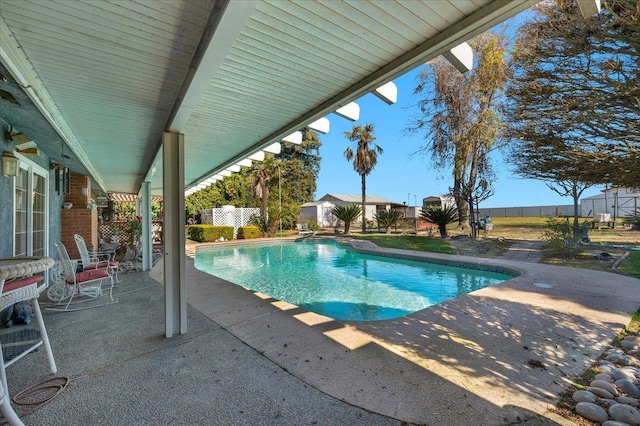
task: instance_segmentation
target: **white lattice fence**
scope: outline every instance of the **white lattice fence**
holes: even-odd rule
[[[233,238],[237,238],[237,231],[239,227],[249,225],[250,217],[255,214],[260,214],[260,208],[236,208],[232,206],[225,206],[221,208],[207,209],[201,210],[201,223],[219,226],[234,226],[234,233]]]

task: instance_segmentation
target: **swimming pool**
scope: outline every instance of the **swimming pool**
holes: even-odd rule
[[[196,250],[195,267],[199,270],[272,297],[298,306],[304,309],[336,319],[361,321],[397,318],[470,292],[510,279],[510,274],[356,253],[351,247],[331,241],[317,241],[292,241],[200,247]]]

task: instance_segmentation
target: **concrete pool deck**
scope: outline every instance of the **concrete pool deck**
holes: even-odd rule
[[[559,393],[567,387],[572,379],[586,370],[629,321],[631,316],[640,306],[640,280],[605,272],[496,259],[484,259],[397,250],[381,249],[368,242],[354,242],[354,247],[369,253],[448,262],[464,262],[480,268],[499,267],[520,273],[516,278],[395,320],[364,322],[335,321],[227,283],[188,267],[188,302],[212,320],[280,366],[310,385],[338,399],[374,412],[407,422],[431,424],[508,424],[536,417],[558,420],[549,410],[557,403]]]
[[[102,424],[286,425],[295,424],[332,425],[400,425],[404,422],[441,425],[573,424],[551,412],[561,392],[597,358],[640,306],[640,280],[610,273],[529,263],[389,250],[384,255],[408,255],[444,261],[464,261],[481,267],[496,266],[520,272],[519,277],[395,320],[353,323],[330,320],[198,271],[187,259],[188,334],[165,340],[163,295],[161,262],[151,272],[126,274],[117,289],[120,302],[96,309],[67,313],[43,311],[60,376],[70,377],[70,387],[46,405],[24,418],[25,424],[75,425]],[[7,370],[11,395],[49,377],[41,352],[25,357]],[[360,248],[377,252],[377,248],[365,244]],[[551,284],[550,289],[533,283]]]

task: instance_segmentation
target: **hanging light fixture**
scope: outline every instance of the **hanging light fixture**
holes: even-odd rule
[[[12,152],[8,151],[4,151],[2,155],[2,172],[3,176],[18,176],[19,172],[19,160]]]

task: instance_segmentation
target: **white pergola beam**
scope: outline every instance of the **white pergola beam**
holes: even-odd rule
[[[281,151],[281,146],[279,142],[277,142],[273,144],[264,148],[263,151],[266,152],[275,154],[279,154]]]
[[[397,101],[397,96],[398,90],[396,85],[392,82],[389,82],[377,88],[373,93],[377,97],[385,102],[389,105],[395,104]]]
[[[283,138],[282,141],[285,142],[296,144],[301,144],[302,142],[302,132],[298,131],[295,132]]]
[[[582,16],[586,19],[600,12],[601,10],[601,0],[578,0],[578,5],[581,12]]]
[[[358,104],[354,102],[351,102],[346,105],[337,109],[335,113],[340,116],[351,121],[358,121],[360,113],[360,108]]]
[[[263,161],[265,157],[265,153],[263,151],[259,151],[249,156],[248,159],[254,160],[257,161]]]
[[[324,117],[321,118],[307,125],[307,127],[311,129],[321,133],[326,134],[329,132],[330,128],[330,122],[328,118]]]
[[[236,164],[236,165],[244,167],[251,167],[253,163],[252,160],[247,158],[242,160],[237,163]]]
[[[471,47],[468,43],[465,42],[461,44],[444,53],[443,56],[455,67],[462,73],[465,73],[469,71],[473,68],[473,51]]]

